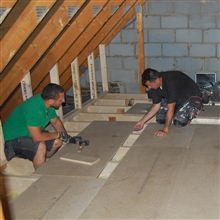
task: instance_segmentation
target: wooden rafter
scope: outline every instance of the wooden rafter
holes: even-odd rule
[[[135,2],[136,1],[134,1],[129,4],[130,1],[124,1],[124,2],[118,9],[105,24],[94,37],[90,41],[80,52],[78,55],[79,57],[79,65],[81,65],[85,62],[87,62],[87,56],[98,47],[98,45],[102,43],[103,41],[113,29],[114,27],[118,25],[118,21],[120,21],[126,13],[126,6],[130,5],[129,6],[131,7],[134,6]],[[68,71],[67,69],[61,76],[61,80],[60,78],[61,84],[65,84],[68,79],[69,81],[70,73],[70,67],[68,67]],[[69,74],[68,75],[68,76],[65,75]],[[88,64],[83,64],[86,65]]]
[[[92,21],[93,21],[94,17],[92,14],[92,7],[94,6],[94,2],[90,1],[84,8],[82,12],[79,12],[78,16],[77,17],[77,22],[72,22],[69,26],[68,28],[63,34],[56,42],[55,44],[50,50],[33,69],[31,72],[33,85],[34,85],[34,91],[38,86],[41,81],[46,75],[47,73],[58,60],[62,58],[70,46],[80,37],[83,32]],[[107,2],[107,0],[103,1],[99,1],[103,7],[103,4]],[[58,63],[59,69],[60,72],[60,67]]]
[[[21,54],[19,54],[17,60],[14,61],[11,66],[7,66],[3,72],[4,75],[0,82],[0,105],[4,104],[3,103],[16,87],[20,82],[25,75],[39,59],[48,48],[54,40],[68,23],[69,17],[66,9],[64,5],[64,1],[62,0],[56,1],[56,2],[42,22],[38,25],[38,29],[33,32],[30,38],[26,41],[26,45],[23,45],[23,51],[21,50]]]
[[[34,30],[38,23],[36,15],[36,6],[39,5],[39,1],[31,1],[27,0],[29,1],[22,1],[23,5],[23,9],[16,20],[13,19],[13,23],[10,27],[10,28],[0,41],[1,52],[0,67],[0,72],[2,71],[7,64],[13,57],[16,53],[20,47]],[[48,1],[44,1],[47,2],[47,7],[51,7],[55,1],[54,0],[50,0]],[[16,6],[12,11],[11,13],[14,13],[13,10],[17,10]],[[23,4],[26,3],[25,5]]]
[[[18,0],[1,0],[0,3],[0,7],[3,8],[12,8],[17,1]]]
[[[86,20],[90,19],[85,12],[85,8],[81,13],[77,14],[77,22],[73,22],[69,21],[67,26],[62,32],[44,53],[39,54],[40,60],[38,59],[37,63],[33,63],[34,67],[31,71],[32,83],[34,89],[34,93],[41,91],[43,86],[50,82],[49,74],[48,73],[54,64],[58,62],[60,77],[61,85],[64,85],[65,90],[69,89],[72,85],[71,75],[70,70],[70,64],[73,59],[77,56],[79,60],[79,65],[84,65],[88,55],[93,51],[96,57],[98,54],[98,46],[100,43],[108,45],[114,37],[127,23],[131,18],[135,16],[135,7],[136,3],[143,4],[145,0],[127,0],[127,4],[134,5],[129,8],[129,10],[121,16],[119,16],[119,12],[123,10],[120,6],[116,11],[113,16],[107,16],[107,20],[97,27],[97,31],[90,35],[89,39],[85,38],[85,37],[89,36],[85,34],[90,26],[90,33],[95,27],[91,28],[92,24],[97,18],[99,14],[95,17],[92,17],[91,21],[88,22],[85,30],[78,24],[80,24],[78,19],[81,15]],[[22,99],[21,93],[19,85],[13,93],[1,109],[1,117],[3,122],[6,117],[12,108],[13,109]],[[93,5],[107,5],[110,1],[91,0]],[[19,68],[19,74],[26,74],[24,66],[20,66],[23,68]],[[72,6],[71,1],[65,1],[65,6],[67,11],[67,7]],[[117,5],[119,1],[117,0],[111,0],[111,5]],[[73,51],[75,55],[69,52],[69,56],[67,56],[69,50],[70,52],[72,48],[76,48],[77,52]],[[2,81],[0,81],[0,95],[2,98],[2,89],[1,85]],[[80,31],[79,35],[75,35],[76,33],[72,30],[76,30]],[[77,0],[75,0],[74,6],[80,2]],[[77,40],[81,37],[81,40],[76,44]],[[5,100],[11,92],[9,92],[6,96]],[[77,48],[80,42],[80,47],[78,50]],[[16,82],[18,86],[19,84],[20,80]],[[64,36],[68,36],[70,38],[64,38]],[[1,105],[4,101],[0,100]],[[11,75],[11,71],[7,72]],[[12,89],[16,88],[12,85]],[[37,34],[40,35],[42,31]],[[122,0],[121,3],[126,1]],[[71,38],[77,36],[73,39]],[[28,50],[26,49],[24,52]],[[91,11],[90,14],[91,17]]]
[[[134,17],[136,12],[135,7],[137,5],[137,1],[135,4],[131,6],[127,12],[123,15],[117,23],[110,31],[105,37],[102,41],[103,44],[108,45],[111,41],[117,34],[128,22],[128,21]],[[71,86],[70,70],[67,70],[65,74],[68,74],[69,76],[70,77],[65,77],[66,81],[64,82],[63,82],[61,77],[61,81],[63,86],[64,86],[65,90],[69,89]],[[99,53],[99,51],[98,44],[94,50],[95,56],[96,58]],[[86,62],[86,58],[79,63],[79,65],[87,65]],[[143,1],[138,2],[142,4],[145,2]]]
[[[113,1],[108,3],[103,10],[94,20],[87,28],[72,45],[58,63],[59,67],[60,79],[61,85],[65,83],[70,78],[71,74],[70,67],[69,65],[73,58],[78,56],[81,52],[82,50],[86,48],[87,53],[83,54],[85,59],[87,59],[87,57],[92,51],[101,41],[98,36],[102,36],[103,39],[103,36],[107,33],[108,27],[108,23],[117,23],[117,17],[114,17],[115,14],[120,17],[122,16],[124,8],[129,2],[131,2],[130,0],[125,1],[125,2],[117,0],[118,1]],[[49,81],[49,77],[46,77],[46,79],[44,79],[44,82],[40,84],[36,90],[38,92],[40,91],[40,87],[45,86]],[[112,15],[111,9],[113,5],[116,5],[120,8]],[[130,4],[135,4],[135,1],[131,1],[133,2]]]

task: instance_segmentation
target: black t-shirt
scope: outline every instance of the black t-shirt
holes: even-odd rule
[[[166,72],[162,72],[162,88],[155,89],[151,89],[151,94],[150,94],[154,104],[160,103],[162,98],[166,99],[168,103],[176,103],[183,102],[190,98],[192,96],[200,96],[200,91],[198,86],[197,85],[190,77],[183,73],[179,71],[168,71]]]

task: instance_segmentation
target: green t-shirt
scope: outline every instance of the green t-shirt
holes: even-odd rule
[[[45,104],[40,94],[37,95],[32,97],[22,103],[15,108],[9,116],[3,125],[3,129],[4,137],[5,141],[12,140],[18,137],[31,136],[28,130],[28,126],[39,127],[43,130],[44,130],[46,126],[47,126],[51,119],[57,117],[55,109],[51,107],[50,108],[46,108]]]

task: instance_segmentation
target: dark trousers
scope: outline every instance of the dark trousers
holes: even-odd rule
[[[192,96],[186,101],[180,102],[182,101],[177,102],[175,107],[173,121],[174,125],[177,126],[181,127],[185,126],[190,123],[192,119],[196,117],[202,108],[202,101],[201,97],[196,96]],[[157,123],[162,124],[164,124],[166,120],[166,114],[168,110],[167,104],[167,100],[162,98],[161,105],[159,112],[156,115],[156,119]]]

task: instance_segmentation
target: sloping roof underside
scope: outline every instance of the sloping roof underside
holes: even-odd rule
[[[100,44],[108,45],[120,30],[126,25],[129,20],[135,16],[135,7],[139,4],[143,4],[144,0],[61,0],[57,1],[53,0],[49,0],[45,1],[41,0],[13,0],[9,1],[3,0],[0,4],[1,21],[0,36],[1,53],[0,66],[1,75],[0,76],[0,92],[1,118],[4,120],[13,108],[22,101],[20,82],[29,71],[30,73],[33,93],[39,92],[46,84],[50,82],[49,72],[54,65],[58,64],[60,84],[67,90],[72,86],[71,73],[71,62],[78,56],[79,66],[87,66],[87,58],[93,51],[96,57],[99,53],[98,48]]]

